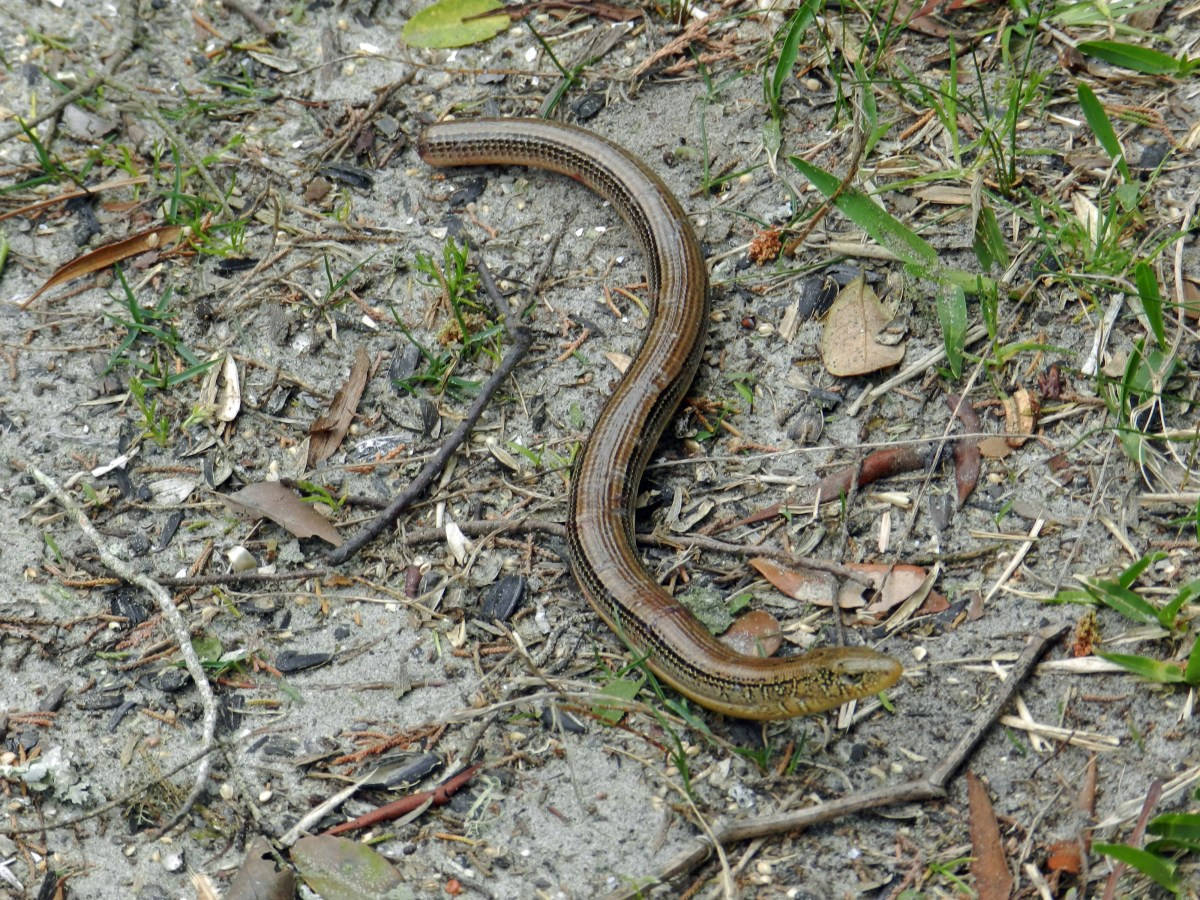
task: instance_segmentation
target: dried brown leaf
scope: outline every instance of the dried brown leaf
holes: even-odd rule
[[[966,776],[969,805],[969,828],[972,846],[972,858],[971,869],[976,881],[976,888],[979,900],[1007,900],[1012,890],[1012,878],[1008,868],[998,826],[990,799],[983,783],[973,772],[967,771]]]
[[[354,363],[348,377],[332,399],[328,411],[316,419],[310,427],[310,440],[307,467],[311,469],[334,453],[348,431],[367,381],[369,370],[369,359],[365,350],[360,346],[356,351]]]
[[[822,606],[832,606],[836,588],[836,581],[830,573],[784,567],[767,558],[756,557],[749,560],[749,564],[780,592],[794,599]]]
[[[718,639],[728,647],[736,652],[746,656],[766,657],[773,656],[781,646],[782,640],[780,623],[774,616],[764,610],[754,610],[741,615]]]
[[[824,364],[831,374],[842,377],[860,375],[897,365],[904,357],[904,342],[894,345],[880,343],[875,338],[894,318],[861,276],[842,289],[827,316],[820,344]]]
[[[291,900],[295,893],[294,875],[289,867],[278,865],[273,857],[270,844],[263,836],[257,836],[248,844],[243,862],[225,893],[225,900]]]
[[[846,566],[868,577],[875,589],[876,597],[867,608],[867,613],[878,616],[890,611],[908,599],[923,586],[928,575],[927,569],[919,566],[900,564],[855,563]],[[861,585],[846,580],[839,595],[839,605],[846,609],[852,598],[862,599]]]
[[[343,542],[335,527],[308,504],[302,501],[295,492],[278,482],[259,482],[247,485],[240,490],[222,498],[234,511],[248,516],[269,519],[300,539],[317,536],[336,547]]]
[[[158,250],[177,240],[184,231],[183,226],[170,225],[155,227],[88,252],[67,263],[51,275],[33,294],[20,304],[22,309],[27,308],[35,299],[46,291],[65,282],[99,271],[125,259],[153,250]]]

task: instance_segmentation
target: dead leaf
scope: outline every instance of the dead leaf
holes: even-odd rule
[[[369,370],[369,359],[365,350],[360,346],[356,351],[354,364],[348,377],[331,401],[328,411],[316,419],[310,427],[310,440],[307,467],[311,469],[334,453],[348,431],[367,381]]]
[[[927,570],[922,567],[907,564],[853,563],[846,567],[867,577],[874,588],[875,597],[866,609],[867,613],[878,616],[891,610],[912,596],[923,584],[927,577]],[[862,584],[846,580],[839,591],[839,605],[842,609],[866,605]]]
[[[774,616],[764,610],[752,610],[739,617],[719,638],[720,642],[741,655],[759,657],[771,657],[778,651],[782,643],[780,623]]]
[[[1006,438],[998,436],[989,436],[978,441],[978,449],[983,457],[995,459],[1002,459],[1011,454],[1014,448],[1010,446]]]
[[[302,837],[292,848],[291,858],[305,884],[319,896],[326,899],[394,896],[403,898],[406,882],[398,870],[383,856],[367,845],[351,839],[322,835]]]
[[[273,857],[270,843],[261,835],[255,837],[247,847],[243,861],[225,893],[225,900],[292,900],[295,891],[294,876],[290,867],[278,865]]]
[[[130,257],[153,250],[158,250],[177,240],[185,232],[182,226],[158,226],[88,252],[61,267],[54,273],[29,297],[19,305],[24,310],[40,295],[51,288],[69,281],[101,270]]]
[[[603,354],[619,373],[624,374],[632,363],[632,357],[626,354],[615,351],[607,351]]]
[[[969,805],[969,829],[972,846],[971,870],[975,877],[978,900],[1007,900],[1012,890],[1012,878],[1008,869],[998,825],[988,793],[978,776],[969,770],[966,774]]]
[[[827,370],[835,376],[844,377],[865,374],[896,365],[903,360],[905,349],[904,341],[894,345],[881,344],[875,337],[892,321],[893,316],[880,301],[872,289],[861,276],[842,289],[827,315],[820,343],[822,357]]]
[[[200,393],[200,405],[206,409],[211,410],[215,420],[222,422],[232,422],[239,413],[241,399],[240,378],[236,362],[230,354],[225,353],[220,366],[213,365],[209,369]]]
[[[860,489],[876,481],[907,472],[923,469],[929,465],[931,448],[927,446],[912,447],[885,448],[874,451],[867,456],[857,470],[857,485]],[[855,477],[856,470],[853,465],[827,474],[815,487],[815,495],[821,503],[832,501],[848,493]]]
[[[749,564],[780,592],[793,599],[822,606],[832,606],[836,589],[836,580],[830,573],[817,571],[794,569],[781,566],[768,558],[756,557],[749,560]]]
[[[1079,840],[1062,840],[1049,845],[1047,852],[1046,867],[1051,873],[1064,872],[1070,875],[1077,875],[1082,871],[1083,861]]]
[[[978,438],[959,438],[954,445],[954,452],[957,508],[961,508],[976,486],[981,468],[981,455]],[[951,410],[958,418],[968,432],[979,434],[982,426],[978,415],[974,408],[966,398],[955,394],[948,394],[946,401]]]
[[[253,517],[266,518],[274,522],[298,538],[317,536],[334,546],[340,546],[343,540],[332,523],[314,510],[311,505],[303,502],[295,492],[278,482],[259,482],[247,485],[234,494],[223,495],[222,499],[236,512]]]
[[[1003,401],[1005,412],[1005,430],[1008,436],[1006,440],[1009,446],[1016,448],[1022,446],[1033,432],[1037,422],[1037,417],[1040,410],[1038,402],[1027,389],[1019,388],[1010,396],[1006,396]]]
[[[59,194],[17,207],[0,213],[0,221],[16,216],[24,216],[41,209],[82,196],[96,196],[107,191],[130,186],[144,184],[150,180],[148,175],[116,178],[97,185],[93,185],[86,188],[74,188]]]

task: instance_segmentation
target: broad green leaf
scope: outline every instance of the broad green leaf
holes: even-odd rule
[[[1160,347],[1167,346],[1162,310],[1162,303],[1157,278],[1150,266],[1145,261],[1139,261],[1135,266],[1134,272],[1137,291],[1145,313],[1155,337]]]
[[[1105,110],[1090,87],[1081,81],[1076,89],[1079,102],[1086,119],[1104,150],[1117,165],[1125,179],[1129,179],[1129,172],[1123,150]]]
[[[500,0],[438,0],[434,4],[419,11],[407,22],[402,31],[402,39],[410,45],[427,48],[443,48],[463,46],[488,40],[507,28],[511,21],[507,14],[484,15],[494,10],[503,9],[504,5]]]
[[[1151,75],[1183,75],[1199,64],[1197,60],[1180,60],[1156,50],[1118,41],[1100,40],[1080,42],[1077,48],[1082,54],[1100,59],[1112,65]]]
[[[1176,874],[1176,864],[1146,851],[1126,845],[1095,842],[1093,846],[1093,850],[1120,861],[1146,875],[1166,890],[1176,893],[1180,893],[1181,887]]]
[[[1184,674],[1181,667],[1178,663],[1160,661],[1136,655],[1097,652],[1097,656],[1122,667],[1135,674],[1149,681],[1165,684],[1175,684],[1184,682]]]
[[[853,187],[846,187],[834,202],[837,208],[878,243],[892,252],[905,263],[927,274],[936,268],[938,259],[936,250],[922,238],[888,213],[876,202]],[[841,183],[835,176],[798,157],[789,157],[790,162],[828,198],[834,195]]]
[[[951,287],[950,289],[939,291],[937,297],[937,310],[949,367],[954,378],[958,379],[961,373],[963,353],[967,328],[967,309],[965,293],[961,287]]]

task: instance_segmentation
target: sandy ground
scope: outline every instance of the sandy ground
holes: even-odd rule
[[[35,897],[52,869],[76,897],[191,897],[228,884],[252,835],[275,837],[373,763],[337,759],[390,741],[393,761],[437,754],[423,789],[459,768],[470,751],[486,767],[446,805],[371,833],[413,896],[588,897],[641,882],[701,833],[699,822],[773,812],[916,776],[956,741],[1035,628],[1083,621],[1086,609],[1043,602],[1078,576],[1112,575],[1146,552],[1165,551],[1141,582],[1158,601],[1200,574],[1194,528],[1172,524],[1187,508],[1149,502],[1150,486],[1117,445],[1096,380],[1078,373],[1114,290],[1037,286],[1043,260],[1025,259],[1011,275],[1029,299],[1000,303],[998,346],[1015,347],[1006,365],[985,367],[971,390],[989,432],[1002,428],[995,400],[1058,362],[1068,387],[1044,408],[1039,437],[985,468],[972,500],[953,514],[953,473],[946,465],[865,488],[850,506],[716,534],[725,541],[933,569],[945,610],[916,616],[898,631],[854,626],[848,639],[881,647],[907,667],[886,711],[872,701],[844,728],[828,717],[752,726],[699,711],[700,729],[673,716],[651,695],[615,729],[582,711],[579,731],[547,717],[561,690],[594,692],[629,656],[590,612],[570,577],[562,539],[534,530],[475,540],[465,565],[427,531],[444,523],[522,517],[563,522],[566,460],[617,377],[606,353],[633,353],[645,318],[629,295],[603,293],[641,280],[639,252],[614,211],[565,178],[514,170],[437,174],[412,149],[421,125],[448,112],[534,115],[559,76],[524,26],[464,51],[411,51],[398,38],[410,4],[263,4],[275,41],[218,3],[143,3],[134,48],[95,103],[37,131],[65,166],[89,183],[146,174],[148,183],[105,191],[90,208],[57,203],[0,222],[10,252],[0,282],[0,725],[9,765],[35,754],[58,761],[53,789],[39,792],[5,776],[0,891]],[[568,111],[650,161],[685,204],[711,264],[714,320],[694,396],[728,402],[731,430],[697,443],[698,418],[683,412],[649,471],[642,528],[663,530],[676,500],[682,550],[649,549],[651,571],[771,608],[799,646],[837,640],[828,612],[783,598],[738,556],[687,550],[687,532],[803,497],[803,489],[868,446],[939,436],[950,424],[943,393],[963,388],[931,367],[851,415],[848,405],[885,375],[835,380],[821,367],[818,321],[785,338],[780,324],[815,275],[848,280],[862,268],[905,324],[906,364],[942,346],[932,291],[891,262],[829,249],[862,240],[838,215],[822,221],[796,264],[748,265],[745,247],[762,225],[781,224],[815,193],[782,157],[775,171],[763,163],[760,59],[779,15],[723,19],[710,36],[707,84],[690,67],[634,77],[635,68],[679,32],[656,17],[613,41],[603,20],[535,18],[565,66],[600,53],[565,99]],[[179,671],[170,636],[145,592],[105,582],[93,545],[32,481],[29,465],[70,486],[114,554],[159,580],[190,570],[220,576],[235,546],[282,573],[322,566],[323,543],[233,516],[216,495],[275,475],[301,476],[308,430],[365,349],[374,367],[343,448],[307,477],[337,493],[384,498],[401,488],[467,409],[465,399],[393,387],[411,345],[395,322],[435,349],[447,318],[415,265],[418,253],[439,257],[446,232],[470,235],[506,290],[526,286],[557,241],[546,289],[528,303],[535,346],[432,495],[338,574],[286,582],[206,585],[172,592],[194,635],[252,660],[214,674],[221,741],[207,793],[169,837],[147,840],[188,794],[194,761],[159,786],[70,828],[53,828],[184,764],[203,739],[200,699]],[[1070,669],[1068,639],[1024,687],[1020,716],[1073,732],[1073,742],[1035,738],[1014,724],[993,728],[968,763],[988,784],[1016,888],[1027,897],[1053,843],[1074,838],[1091,819],[1074,805],[1093,759],[1099,839],[1124,841],[1152,781],[1195,776],[1200,746],[1188,691]],[[945,897],[972,883],[965,786],[957,778],[948,799],[848,817],[829,826],[728,847],[730,882],[745,897],[892,896],[902,886]],[[201,158],[245,229],[213,234],[256,268],[226,270],[218,254],[140,257],[124,270],[141,307],[167,298],[162,321],[198,359],[223,349],[237,360],[243,406],[233,423],[185,422],[201,399],[202,376],[150,393],[149,416],[128,395],[131,367],[179,373],[187,364],[149,335],[122,351],[131,312],[111,269],[21,304],[54,270],[89,248],[161,224],[167,206],[211,193],[193,168]],[[36,112],[97,71],[132,19],[112,4],[16,2],[1,24],[0,129]],[[784,149],[841,174],[853,141],[833,123],[835,92],[819,69],[785,89]],[[977,270],[964,211],[923,204],[913,183],[884,195],[896,216],[919,226],[947,264]],[[922,111],[893,108],[896,126],[862,166],[876,185],[908,177],[942,156],[942,133],[897,141]],[[1198,120],[1196,83],[1111,78],[1106,103],[1155,104],[1176,136]],[[1077,109],[1059,104],[1020,123],[1024,147],[1095,150]],[[1107,649],[1181,659],[1190,646],[1102,609],[1094,626]],[[1198,187],[1194,152],[1176,155],[1146,204],[1176,218]],[[504,574],[527,579],[511,638],[482,620],[481,606]],[[904,31],[893,47],[915,77],[937,84],[945,42]],[[820,390],[832,393],[821,437],[804,445],[785,417]],[[28,140],[0,144],[0,185],[17,185],[40,171]],[[1105,347],[1118,360],[1146,332],[1126,305]],[[721,895],[716,862],[660,892]],[[1163,146],[1159,130],[1126,125],[1121,134],[1130,160]],[[367,788],[320,822],[325,828],[393,797]],[[5,211],[72,187],[65,178],[0,196]],[[1036,183],[1063,178],[1061,156],[1023,159]],[[1196,811],[1186,779],[1155,811]],[[1181,376],[1194,399],[1196,347],[1184,333]],[[749,170],[713,193],[700,190],[706,161],[714,174]],[[334,514],[346,534],[373,512],[352,503]],[[136,445],[124,476],[91,473]],[[1169,427],[1195,425],[1195,404],[1171,407]],[[321,655],[322,665],[279,673],[295,653]],[[480,381],[492,364],[483,356],[453,374]],[[1186,239],[1182,271],[1200,275],[1194,235]],[[466,210],[448,204],[454,190],[483,188]],[[1160,29],[1195,27],[1171,4]],[[1102,882],[1109,864],[1094,854],[1086,877]],[[1127,875],[1123,896],[1156,890]],[[350,467],[399,446],[386,465]],[[1056,48],[1045,43],[1037,62],[1053,70]],[[690,797],[672,751],[686,755]],[[191,155],[172,159],[173,134]],[[163,420],[162,443],[143,433]]]

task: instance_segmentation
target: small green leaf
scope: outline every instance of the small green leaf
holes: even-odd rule
[[[1081,82],[1077,87],[1077,94],[1081,108],[1094,134],[1105,151],[1117,165],[1123,177],[1128,180],[1130,176],[1123,150],[1106,112],[1096,96],[1089,86]]]
[[[1136,286],[1142,306],[1155,337],[1160,347],[1167,346],[1162,310],[1162,303],[1157,278],[1150,266],[1145,261],[1139,261],[1135,266],[1134,273]]]
[[[505,14],[484,15],[494,10],[503,9],[504,5],[500,0],[440,0],[419,11],[407,22],[402,31],[402,39],[410,45],[427,48],[443,48],[463,46],[488,40],[507,28],[512,20]]]
[[[778,121],[782,114],[781,101],[783,87],[794,68],[800,41],[809,24],[813,21],[815,8],[820,0],[806,0],[797,9],[786,25],[786,34],[781,45],[779,57],[774,67],[770,71],[770,81],[766,87],[766,98],[771,119]]]
[[[1200,579],[1196,579],[1180,588],[1175,595],[1159,612],[1159,620],[1163,627],[1174,630],[1175,626],[1175,620],[1184,604],[1190,602],[1200,594]]]
[[[1093,850],[1108,856],[1136,869],[1167,890],[1177,894],[1182,888],[1176,875],[1176,864],[1144,850],[1121,844],[1112,844],[1096,842],[1093,846]]]
[[[1115,610],[1132,621],[1144,624],[1159,625],[1157,609],[1132,590],[1115,581],[1097,581],[1090,583],[1089,588],[1097,600]]]
[[[938,264],[937,252],[929,243],[887,212],[876,202],[853,187],[846,187],[834,202],[837,208],[878,243],[892,252],[905,263],[924,273],[932,272]],[[799,157],[789,157],[790,162],[828,198],[834,195],[840,185],[840,179]]]
[[[1200,685],[1200,635],[1198,635],[1190,653],[1188,659],[1183,675],[1184,681],[1188,684],[1194,686]]]
[[[965,293],[961,287],[955,286],[938,292],[937,301],[937,310],[949,366],[954,379],[960,378],[967,325],[967,309]]]
[[[1059,591],[1055,596],[1046,602],[1054,604],[1065,604],[1070,603],[1092,605],[1096,605],[1096,599],[1090,592],[1077,589],[1065,589]]]
[[[1161,551],[1145,555],[1123,570],[1117,581],[1121,587],[1130,588],[1149,566],[1166,558],[1167,554]]]
[[[1116,66],[1151,75],[1184,75],[1200,64],[1200,59],[1180,60],[1156,50],[1118,41],[1100,40],[1080,42],[1077,48],[1082,54],[1097,58]]]
[[[1006,267],[1009,262],[1009,255],[994,210],[985,202],[981,208],[976,227],[973,248],[982,268],[989,272],[994,266]]]
[[[610,681],[601,688],[600,693],[620,700],[632,700],[640,690],[644,683],[644,679],[633,679],[617,678]],[[599,703],[593,707],[593,713],[602,721],[614,726],[619,723],[626,711],[622,706],[611,705]]]
[[[1157,816],[1148,823],[1146,829],[1148,833],[1156,835],[1165,840],[1200,842],[1200,814],[1188,813],[1168,813]]]
[[[1136,655],[1097,652],[1097,656],[1122,667],[1135,674],[1149,681],[1164,684],[1174,684],[1184,682],[1184,674],[1180,665],[1174,662],[1166,662]]]
[[[691,587],[677,595],[678,601],[713,634],[720,634],[727,630],[733,622],[733,617],[725,604],[721,594],[711,588]]]

